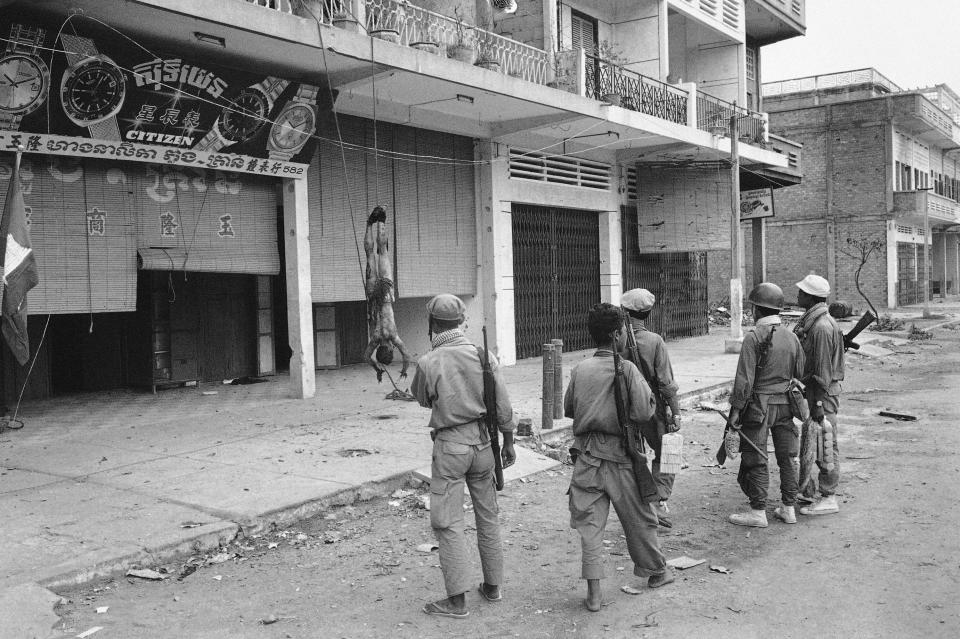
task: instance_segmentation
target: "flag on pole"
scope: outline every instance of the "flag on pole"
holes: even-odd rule
[[[30,352],[27,328],[26,293],[40,282],[30,240],[24,201],[20,185],[18,156],[10,181],[0,224],[0,255],[3,277],[0,286],[2,324],[0,330],[16,359],[22,366],[28,361]]]

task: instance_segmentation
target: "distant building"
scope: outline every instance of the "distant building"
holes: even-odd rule
[[[860,271],[860,286],[875,305],[891,308],[924,302],[926,246],[930,249],[929,279],[931,296],[958,293],[960,217],[960,97],[944,84],[927,89],[904,90],[872,68],[763,84],[763,108],[769,112],[771,131],[803,143],[803,183],[776,192],[776,217],[768,221],[767,253],[769,279],[790,285],[809,272],[818,272],[833,283],[836,297],[860,305],[862,301],[855,288],[855,273],[861,262],[858,244],[876,242],[877,248]]]

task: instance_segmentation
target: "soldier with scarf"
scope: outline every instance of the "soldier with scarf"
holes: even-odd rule
[[[832,430],[832,465],[819,464],[819,485],[820,497],[815,500],[809,495],[801,495],[800,499],[813,503],[800,509],[802,515],[822,515],[836,513],[839,509],[836,496],[840,476],[837,437],[837,417],[842,381],[844,377],[844,336],[836,321],[829,313],[826,299],[830,293],[830,286],[827,280],[812,273],[796,284],[799,289],[798,302],[806,311],[793,330],[801,341],[805,357],[805,366],[802,380],[806,386],[806,396],[812,420],[819,421],[826,419]]]

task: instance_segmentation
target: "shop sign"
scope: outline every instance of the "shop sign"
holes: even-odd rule
[[[745,191],[741,191],[740,196],[740,221],[774,217],[773,189],[769,188],[764,188]]]
[[[315,146],[318,87],[282,78],[258,75],[161,49],[163,44],[139,47],[96,22],[75,17],[67,29],[60,28],[60,22],[26,12],[9,13],[0,20],[0,35],[7,40],[6,51],[0,57],[0,150],[10,150],[23,145],[27,152],[127,160],[286,177],[304,177]]]

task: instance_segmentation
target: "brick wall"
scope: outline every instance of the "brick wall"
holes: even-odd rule
[[[842,299],[861,309],[865,304],[855,288],[854,275],[860,261],[859,250],[849,244],[848,239],[886,241],[887,197],[886,98],[771,113],[771,131],[803,144],[803,182],[799,185],[773,191],[776,215],[767,225],[767,279],[782,286],[788,300],[796,300],[796,282],[811,271],[832,280],[833,299]],[[886,246],[873,253],[861,271],[861,287],[876,307],[885,307],[887,295]],[[752,285],[749,227],[745,232],[748,285]]]

